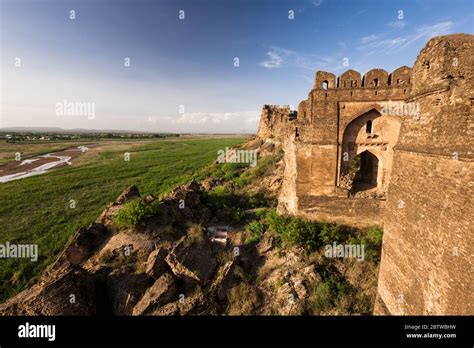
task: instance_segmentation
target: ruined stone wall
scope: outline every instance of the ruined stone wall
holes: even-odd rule
[[[432,39],[420,53],[413,68],[412,79],[413,83],[406,100],[420,104],[421,113],[419,119],[411,117],[403,118],[399,141],[395,149],[392,178],[390,183],[384,220],[384,237],[377,298],[375,314],[474,314],[472,293],[474,289],[472,282],[474,233],[471,225],[474,220],[473,205],[474,167],[473,144],[473,133],[474,125],[472,109],[474,75],[472,58],[474,54],[474,37],[470,35],[451,35]]]
[[[289,106],[264,105],[262,109],[257,136],[262,139],[273,139],[276,141],[280,141],[285,138],[293,135],[294,129],[291,124],[292,114],[293,114]]]

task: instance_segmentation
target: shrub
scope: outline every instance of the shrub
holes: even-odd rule
[[[223,174],[223,178],[228,181],[238,176],[240,171],[243,166],[242,164],[238,163],[226,163],[222,164],[220,169],[222,170]]]
[[[253,172],[253,176],[258,177],[264,176],[274,165],[276,162],[275,158],[270,155],[258,160],[258,163]]]
[[[329,279],[318,284],[315,291],[315,300],[314,305],[317,313],[321,312],[336,306],[340,299],[344,297],[347,291],[347,287],[344,283],[339,281],[333,277],[330,277]]]
[[[258,221],[256,220],[252,220],[245,228],[248,234],[248,236],[245,240],[245,244],[251,244],[259,242],[266,230],[266,226]]]
[[[206,242],[206,237],[205,232],[203,228],[200,224],[192,224],[188,229],[187,234],[188,236],[187,241],[187,245],[189,245],[204,246]]]
[[[268,215],[267,218],[268,223],[271,230],[277,234],[280,235],[284,233],[286,225],[286,220],[287,220],[283,215],[279,215],[274,208]]]
[[[158,213],[160,206],[159,201],[154,201],[150,204],[148,204],[141,199],[135,199],[125,204],[114,216],[114,221],[118,227],[127,227],[140,225],[144,225],[144,220]]]
[[[379,262],[381,255],[381,249],[383,234],[383,230],[376,226],[373,225],[363,232],[365,233],[360,237],[359,244],[364,245],[365,251],[365,258],[372,261]]]
[[[245,210],[244,210],[240,208],[234,208],[236,209],[232,209],[231,214],[232,222],[237,223],[243,222],[246,216]]]
[[[285,283],[286,282],[284,278],[282,277],[281,277],[277,279],[275,283],[275,287],[277,290],[282,287]]]
[[[254,208],[268,206],[268,200],[262,192],[258,192],[254,194],[250,194],[248,197],[248,206],[252,208]]]
[[[321,230],[320,234],[321,240],[324,244],[331,244],[334,242],[339,243],[339,240],[340,242],[342,238],[341,231],[341,226],[336,224],[323,224]]]
[[[203,198],[205,204],[214,209],[226,209],[232,205],[232,199],[233,195],[232,191],[228,188],[224,186],[217,186],[211,191],[206,194]]]
[[[235,186],[238,188],[242,188],[250,184],[250,178],[249,180],[246,176],[243,176],[236,178],[234,181]]]
[[[233,260],[234,259],[234,255],[232,251],[231,251],[221,250],[223,251],[218,251],[215,255],[216,260],[218,263],[221,266],[228,262]]]
[[[288,246],[298,245],[302,246],[308,250],[313,250],[321,245],[319,234],[321,227],[321,223],[309,221],[295,217],[282,216],[277,214],[275,210],[272,210],[268,215],[267,219],[271,230],[277,234],[281,239],[285,247]]]
[[[260,208],[256,210],[255,213],[256,216],[261,219],[265,219],[267,216],[269,212],[268,209],[264,208]]]
[[[259,302],[257,292],[249,283],[242,282],[230,289],[228,296],[228,311],[229,315],[251,315]]]

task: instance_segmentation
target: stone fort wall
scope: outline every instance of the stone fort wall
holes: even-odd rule
[[[401,67],[389,74],[382,69],[374,69],[363,75],[351,69],[338,77],[331,73],[318,71],[308,98],[300,103],[296,112],[292,112],[289,107],[267,106],[263,110],[258,132],[260,138],[281,143],[285,151],[285,172],[279,203],[279,211],[316,219],[362,226],[376,223],[384,226],[384,237],[375,314],[473,314],[472,283],[469,274],[472,269],[472,249],[474,234],[470,224],[473,220],[473,140],[473,35],[455,34],[432,39],[420,53],[413,68]],[[352,195],[345,185],[346,172],[350,167],[344,157],[352,158],[368,152],[378,166],[373,175],[376,188]],[[386,108],[387,103],[398,103],[405,105],[416,105],[415,113],[406,114]],[[370,134],[363,129],[370,120],[375,130]]]

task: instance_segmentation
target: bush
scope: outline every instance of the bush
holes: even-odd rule
[[[262,192],[257,192],[257,193],[249,195],[247,201],[248,206],[252,208],[264,207],[269,205],[269,201]]]
[[[277,234],[282,240],[284,246],[291,246],[298,245],[302,246],[308,250],[314,250],[321,245],[319,233],[321,229],[321,224],[317,222],[308,221],[301,218],[278,215],[274,209],[268,215],[267,219],[271,230]]]
[[[261,219],[265,219],[267,216],[269,212],[268,209],[264,208],[260,208],[256,210],[255,213],[256,216]]]
[[[248,236],[245,240],[245,244],[251,244],[258,243],[265,232],[266,230],[266,226],[258,221],[256,220],[252,220],[245,228],[248,234]]]
[[[240,171],[243,166],[242,164],[238,163],[226,163],[221,165],[220,169],[222,170],[223,174],[223,178],[228,181],[238,176]]]
[[[232,222],[237,223],[239,223],[245,220],[246,215],[245,210],[244,210],[240,208],[234,208],[236,209],[232,209],[231,214]]]
[[[229,315],[252,315],[259,301],[256,289],[249,284],[244,282],[242,282],[232,288],[231,288],[228,294],[228,311]]]
[[[381,248],[383,236],[383,230],[376,226],[373,225],[363,232],[365,233],[360,237],[359,244],[364,245],[365,253],[365,258],[368,260],[378,262],[381,256]]]
[[[336,224],[337,225],[331,224],[323,224],[320,234],[321,240],[324,244],[331,244],[334,242],[338,243],[342,240],[341,226]]]
[[[217,186],[211,191],[204,195],[204,203],[213,209],[218,209],[222,210],[231,207],[233,202],[233,192],[228,188],[224,186]]]
[[[200,246],[204,246],[206,242],[206,237],[205,232],[203,228],[200,224],[192,224],[188,229],[187,234],[188,236],[187,241],[187,245],[189,246],[193,245]]]
[[[344,283],[337,281],[334,277],[330,277],[329,279],[323,282],[319,283],[315,291],[315,300],[314,304],[317,314],[321,312],[336,306],[340,299],[344,297],[348,289]]]
[[[127,203],[118,211],[114,217],[114,221],[118,227],[127,227],[140,225],[144,225],[144,220],[158,213],[160,206],[159,201],[154,201],[150,204],[148,204],[141,199],[137,198]]]
[[[287,222],[287,220],[283,215],[279,215],[274,209],[268,214],[267,219],[270,229],[274,232],[279,235],[283,234],[285,230]]]
[[[250,184],[250,178],[249,180],[246,176],[243,176],[236,178],[234,181],[235,186],[238,188],[242,188]]]

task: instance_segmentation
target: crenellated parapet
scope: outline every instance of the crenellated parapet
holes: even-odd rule
[[[313,89],[325,90],[334,89],[347,89],[389,87],[397,88],[406,87],[410,84],[411,69],[407,66],[403,66],[396,69],[390,74],[383,69],[373,69],[367,72],[362,76],[360,72],[352,69],[346,71],[337,77],[331,73],[323,71],[317,71],[315,76]]]

